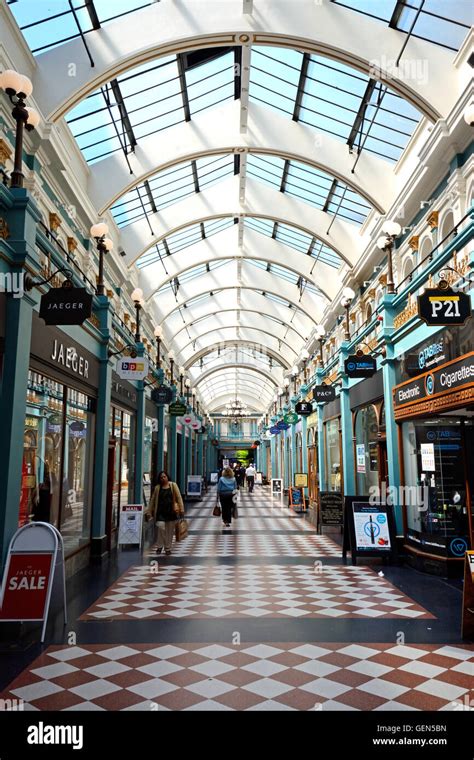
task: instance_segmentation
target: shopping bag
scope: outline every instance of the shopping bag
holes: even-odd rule
[[[181,541],[185,539],[188,535],[188,523],[185,518],[181,518],[176,522],[175,529],[175,533],[176,541]]]
[[[221,515],[221,508],[219,504],[217,502],[212,513],[214,517],[215,516],[220,517]]]
[[[237,503],[234,503],[232,509],[232,515],[233,519],[237,519],[238,517],[238,510]]]

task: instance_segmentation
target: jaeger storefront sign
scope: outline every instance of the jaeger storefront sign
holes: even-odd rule
[[[430,372],[426,372],[413,380],[400,384],[393,389],[395,416],[406,416],[405,412],[407,408],[420,402],[433,400],[445,397],[450,397],[455,391],[471,389],[474,397],[474,351],[460,358],[447,363]],[[449,398],[445,406],[449,407]],[[464,401],[469,402],[468,395]],[[464,400],[460,398],[458,399],[460,403]]]
[[[74,346],[68,346],[56,340],[54,340],[52,352],[50,358],[55,362],[70,370],[75,374],[88,379],[89,375],[89,361],[80,355]]]
[[[92,315],[92,294],[88,293],[85,288],[64,287],[52,288],[46,293],[42,295],[39,314],[44,320],[47,325],[82,325],[85,320]]]

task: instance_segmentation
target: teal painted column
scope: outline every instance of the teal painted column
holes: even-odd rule
[[[200,476],[206,477],[206,473],[204,472],[203,449],[203,434],[198,432],[197,439],[197,447],[196,445],[197,452],[197,456],[196,473],[202,475]]]
[[[271,451],[271,478],[278,478],[279,474],[277,451],[277,436],[272,434],[270,441]],[[271,419],[272,425],[274,425],[278,418],[275,417]]]
[[[157,408],[157,455],[157,473],[164,469],[164,449],[165,427],[165,409],[164,405],[159,405]]]
[[[325,452],[324,433],[324,426],[323,422],[324,408],[324,404],[317,404],[318,419],[317,420],[317,432],[318,454],[318,491],[328,491],[328,486],[326,479]],[[321,386],[324,376],[324,372],[322,368],[318,368],[316,372],[316,384]]]
[[[0,459],[2,467],[0,481],[0,532],[1,568],[4,565],[8,544],[18,525],[21,491],[25,417],[31,337],[32,311],[39,295],[38,290],[34,289],[18,298],[8,292],[5,296],[5,336],[0,407],[1,420],[0,431]],[[24,189],[7,190],[3,185],[0,192],[2,204],[2,213],[8,226],[9,235],[8,239],[0,239],[1,251],[4,258],[1,270],[15,274],[22,273],[26,264],[34,270],[40,270],[35,246],[36,225],[40,218],[38,210]]]
[[[289,488],[294,484],[294,475],[296,471],[297,467],[296,458],[296,434],[294,425],[292,425],[288,431],[291,436],[291,467],[288,468],[289,474]]]
[[[302,473],[308,473],[307,443],[307,417],[303,415],[302,420],[302,429],[301,433],[302,437]],[[304,488],[305,498],[308,498],[308,488]]]
[[[350,407],[349,386],[349,379],[344,372],[344,360],[349,356],[348,344],[345,340],[341,345],[340,358],[340,369],[342,380],[342,385],[340,393],[341,407],[341,429],[344,488],[344,495],[356,495],[356,490],[354,463],[354,453],[352,423],[352,415]]]
[[[94,462],[95,467],[92,508],[92,525],[91,556],[101,558],[107,554],[106,520],[106,498],[108,470],[109,423],[112,376],[112,366],[108,355],[112,324],[112,313],[110,303],[106,296],[95,296],[95,312],[99,321],[99,331],[101,335],[101,340],[99,352],[99,378],[96,417],[96,424]]]
[[[169,450],[168,468],[170,477],[173,482],[177,482],[178,473],[177,472],[177,417],[173,415],[170,415],[170,422],[168,446]]]
[[[135,450],[135,468],[134,491],[134,497],[135,503],[140,504],[143,502],[143,475],[144,453],[145,423],[145,388],[144,381],[137,381],[137,402]],[[136,343],[137,348],[138,358],[143,358],[145,349],[143,343]]]
[[[385,342],[386,356],[382,363],[386,433],[387,458],[388,462],[388,474],[389,486],[398,488],[401,484],[398,439],[398,427],[395,421],[392,390],[397,383],[396,368],[397,363],[394,354],[394,346],[391,336],[394,331],[393,322],[396,311],[393,307],[393,295],[385,295],[382,300],[384,311],[384,322],[382,335]],[[398,502],[394,508],[397,535],[403,535],[403,506]]]
[[[192,429],[190,426],[189,431],[189,435],[187,439],[187,448],[186,467],[186,471],[185,476],[194,474],[194,465],[192,451]],[[187,477],[185,477],[184,484],[186,488]]]
[[[178,475],[178,484],[181,491],[183,494],[185,491],[186,477],[186,452],[187,448],[186,441],[186,428],[184,424],[182,424],[181,432],[180,447],[180,465]]]

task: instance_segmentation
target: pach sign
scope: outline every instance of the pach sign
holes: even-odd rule
[[[428,289],[422,295],[418,297],[418,316],[429,325],[436,326],[448,326],[463,325],[471,315],[471,303],[469,295],[446,288],[441,287],[437,289]]]

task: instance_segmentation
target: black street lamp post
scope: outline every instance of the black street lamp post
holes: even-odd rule
[[[22,188],[24,176],[22,171],[23,149],[23,141],[24,129],[31,131],[39,125],[40,121],[40,117],[36,109],[25,106],[25,100],[32,94],[33,86],[29,78],[20,74],[13,70],[5,70],[0,76],[0,87],[4,89],[14,107],[13,106],[12,115],[16,123],[15,143],[14,166],[11,176],[11,188]]]

